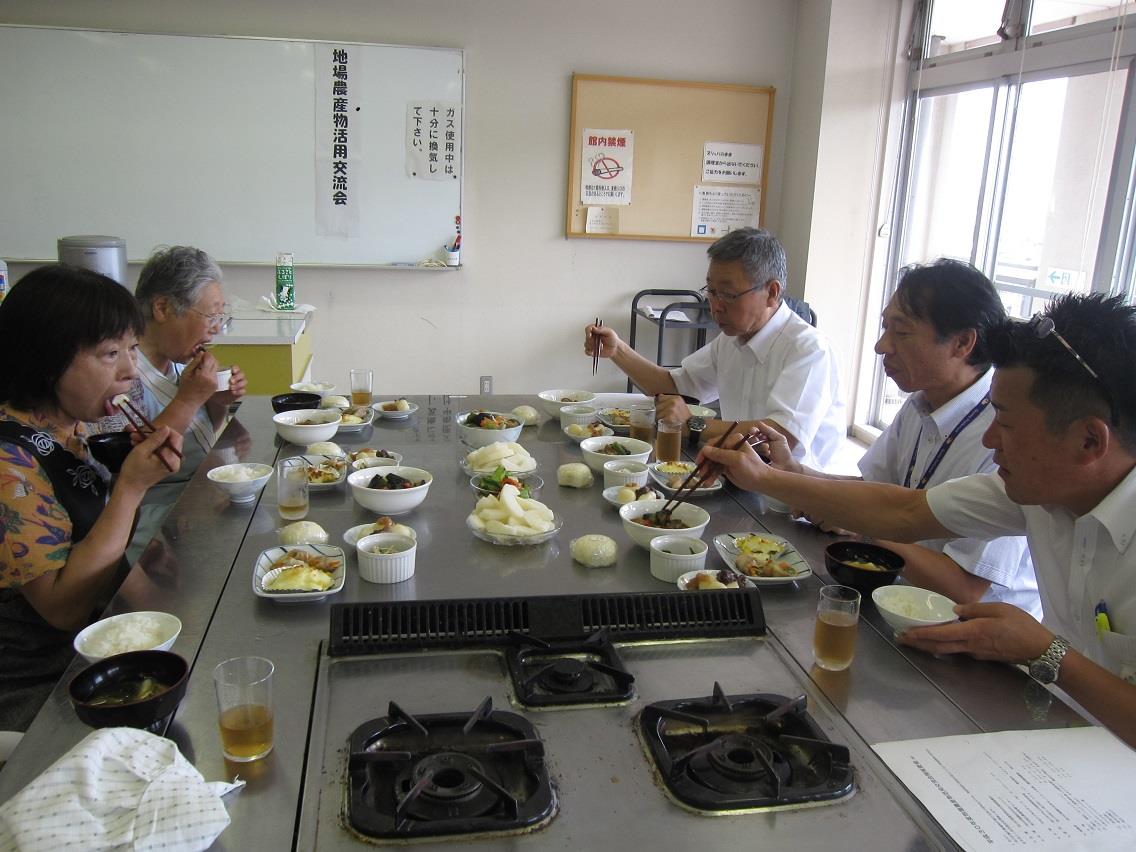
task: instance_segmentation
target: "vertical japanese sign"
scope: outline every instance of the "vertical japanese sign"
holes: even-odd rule
[[[360,67],[362,52],[354,45],[341,46],[317,44],[315,48],[316,219],[317,233],[321,236],[355,237],[360,234],[359,220],[361,179],[361,84],[363,76]]]
[[[634,139],[633,130],[622,130],[584,129],[581,165],[581,205],[627,206],[631,204]]]
[[[461,109],[459,103],[430,101],[415,101],[407,103],[406,124],[406,172],[408,177],[429,180],[457,180],[461,175]]]

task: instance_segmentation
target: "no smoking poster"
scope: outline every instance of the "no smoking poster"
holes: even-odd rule
[[[584,129],[581,168],[581,205],[630,206],[631,196],[634,134],[632,130]]]

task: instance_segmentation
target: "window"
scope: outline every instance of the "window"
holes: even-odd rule
[[[888,261],[888,281],[894,282],[903,266],[944,256],[972,262],[993,280],[1010,314],[1026,317],[1036,312],[1057,293],[1094,291],[1121,292],[1132,298],[1135,279],[1132,256],[1136,235],[1132,211],[1136,129],[1136,13],[1123,15],[1133,4],[1010,0],[1005,3],[934,0],[916,4],[903,148],[894,205]],[[889,423],[904,397],[877,366],[869,422],[880,429]]]

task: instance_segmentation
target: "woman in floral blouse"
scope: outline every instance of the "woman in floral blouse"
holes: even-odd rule
[[[135,446],[112,486],[108,472],[90,458],[84,424],[109,414],[113,397],[128,390],[136,372],[133,352],[144,321],[130,292],[115,282],[99,274],[58,264],[39,268],[23,278],[0,304],[0,453],[0,729],[25,730],[71,658],[73,635],[89,622],[123,577],[123,555],[139,505],[147,489],[178,466],[178,458],[164,443],[180,448],[181,436],[164,426]]]

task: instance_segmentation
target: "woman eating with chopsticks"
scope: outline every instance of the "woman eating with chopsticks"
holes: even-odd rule
[[[181,436],[163,425],[137,441],[112,486],[108,471],[92,459],[86,444],[87,424],[110,412],[113,398],[127,390],[136,374],[133,351],[144,321],[131,294],[117,282],[93,272],[58,264],[39,268],[24,277],[0,304],[0,460],[0,730],[25,730],[69,662],[73,637],[103,606],[127,572],[123,557],[136,513],[148,489],[178,467]]]
[[[230,405],[244,397],[247,379],[235,364],[226,389],[218,390],[218,360],[205,349],[227,320],[225,300],[221,284],[221,269],[206,252],[186,245],[161,248],[149,258],[140,273],[134,295],[146,319],[137,350],[138,373],[129,390],[129,400],[119,407],[123,413],[104,420],[96,426],[99,432],[118,431],[141,424],[166,425],[184,435],[184,457],[179,471],[150,492],[143,504],[137,530],[126,555],[133,562],[161,528],[161,524],[224,427]]]

